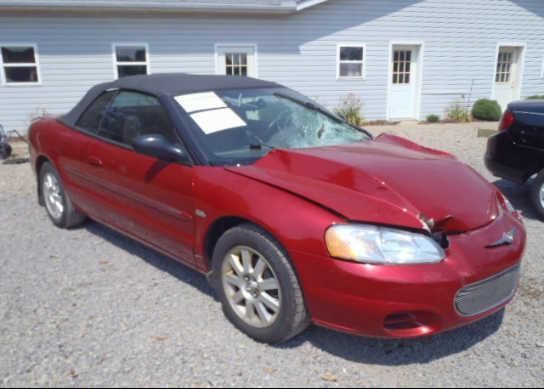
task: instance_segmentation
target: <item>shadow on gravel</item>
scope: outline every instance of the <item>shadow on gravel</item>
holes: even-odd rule
[[[393,366],[426,363],[464,351],[495,333],[500,327],[503,321],[504,309],[483,320],[462,328],[426,338],[407,340],[387,340],[367,338],[344,334],[317,327],[311,327],[302,335],[285,344],[278,346],[278,348],[295,348],[304,343],[308,342],[328,353],[355,362],[370,364]]]
[[[182,264],[149,248],[144,245],[109,228],[93,221],[85,223],[84,228],[91,233],[126,251],[131,254],[136,256],[153,266],[173,276],[179,280],[212,297],[215,298],[212,288],[207,282],[206,277],[189,267]]]
[[[442,334],[426,338],[414,340],[384,340],[367,338],[344,334],[318,327],[312,326],[303,334],[284,344],[275,347],[279,349],[288,349],[297,348],[308,342],[328,353],[359,363],[386,365],[407,365],[428,362],[461,352],[476,344],[496,332],[502,324],[504,310],[499,313],[469,326]],[[140,258],[155,267],[170,274],[185,283],[214,298],[214,294],[205,277],[199,273],[109,228],[94,222],[89,222],[84,225],[89,232]]]
[[[516,209],[522,212],[524,217],[531,220],[540,220],[536,212],[533,207],[529,198],[528,187],[525,185],[521,185],[505,180],[496,180],[493,184],[512,202],[512,203]]]

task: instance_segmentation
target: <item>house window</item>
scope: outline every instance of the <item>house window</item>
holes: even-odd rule
[[[338,78],[363,78],[364,66],[364,60],[365,50],[364,46],[349,46],[339,46],[338,51]]]
[[[148,69],[149,65],[148,60],[148,51],[146,45],[114,45],[115,66],[117,79],[118,78],[135,75],[148,74]]]
[[[4,79],[6,84],[26,84],[39,83],[38,66],[36,47],[27,45],[6,45],[1,47],[1,55]]]
[[[501,83],[509,83],[511,76],[511,70],[513,59],[513,53],[509,51],[501,51],[498,56],[496,76],[495,81]]]
[[[240,76],[257,77],[257,46],[254,44],[239,44],[219,43],[215,45],[215,62],[216,74],[231,76]]]
[[[248,76],[248,62],[247,53],[243,52],[233,53],[228,51],[225,55],[225,67],[226,75],[237,76]]]
[[[412,50],[395,50],[393,60],[393,84],[410,84],[411,70]]]

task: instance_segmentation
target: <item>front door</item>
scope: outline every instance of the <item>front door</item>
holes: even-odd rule
[[[250,45],[225,45],[216,45],[216,74],[232,76],[242,76],[257,77],[256,66],[256,58],[255,47]]]
[[[394,45],[392,50],[391,67],[391,86],[389,100],[389,119],[412,119],[417,117],[416,107],[417,103],[418,73],[418,66],[419,46],[408,46]]]
[[[92,187],[93,203],[85,211],[92,217],[143,241],[169,255],[189,263],[193,262],[194,231],[192,187],[194,168],[178,163],[169,163],[135,152],[131,146],[133,139],[140,135],[153,134],[163,135],[172,142],[179,142],[171,121],[167,113],[157,98],[132,91],[121,91],[116,94],[101,116],[97,128],[86,128],[96,136],[90,137],[82,157],[87,167],[84,173]]]
[[[520,61],[522,48],[510,46],[503,46],[499,48],[496,66],[495,81],[495,98],[504,110],[511,101],[519,99],[520,95]]]

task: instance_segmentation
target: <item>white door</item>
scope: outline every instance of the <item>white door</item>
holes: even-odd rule
[[[519,85],[520,87],[520,68],[521,48],[505,46],[499,48],[499,52],[497,60],[495,78],[495,98],[504,110],[509,103],[514,100],[519,99],[520,95]]]
[[[242,76],[257,77],[256,66],[256,55],[254,46],[232,45],[216,45],[216,74],[234,76]]]
[[[394,119],[400,119],[417,118],[416,108],[418,82],[417,78],[418,74],[418,66],[419,46],[393,46],[391,62],[391,87],[389,97],[389,118]]]

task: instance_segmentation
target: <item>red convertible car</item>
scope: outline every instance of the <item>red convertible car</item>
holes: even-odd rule
[[[129,77],[96,86],[65,116],[38,121],[30,127],[31,161],[37,177],[38,197],[54,224],[65,229],[76,226],[89,217],[135,239],[209,276],[228,318],[238,328],[258,341],[273,343],[284,341],[303,331],[310,323],[365,336],[405,338],[429,335],[471,323],[502,309],[512,298],[517,288],[526,235],[521,219],[504,196],[475,171],[447,153],[425,148],[402,138],[384,134],[375,138],[305,97],[275,83],[247,78],[174,74]]]

